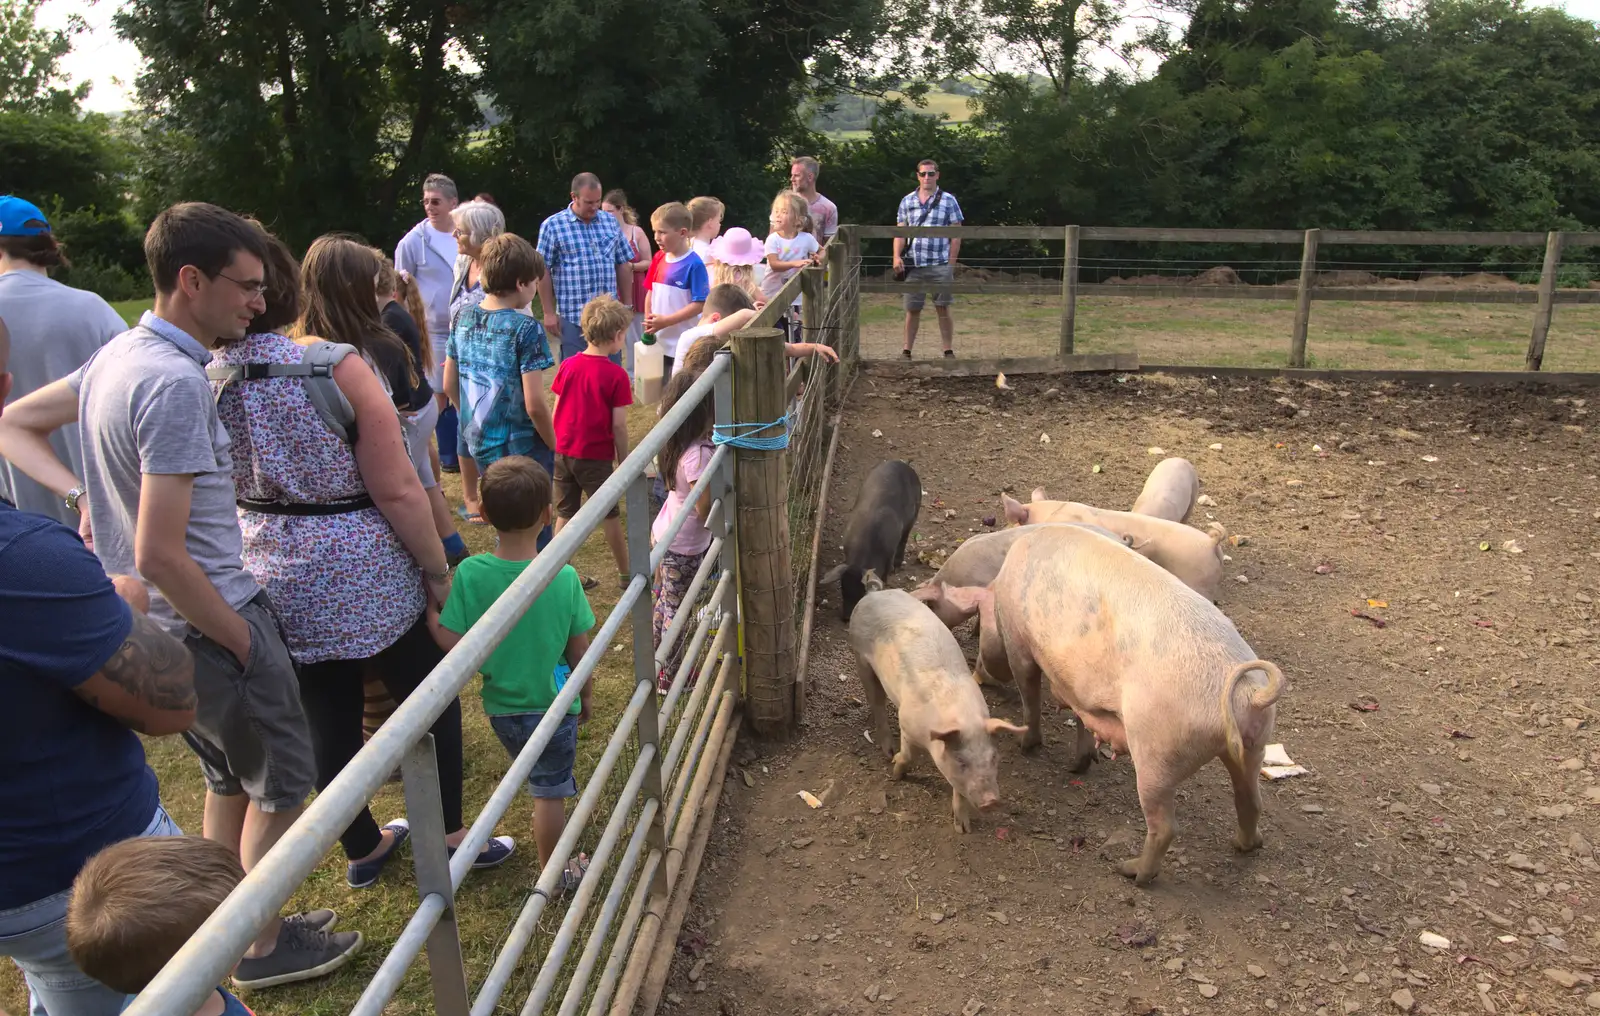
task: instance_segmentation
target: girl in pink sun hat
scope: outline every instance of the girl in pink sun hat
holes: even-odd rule
[[[760,288],[760,275],[765,267],[764,244],[743,227],[733,227],[711,242],[708,263],[712,286],[726,283],[736,284],[748,293],[759,310],[767,301]]]

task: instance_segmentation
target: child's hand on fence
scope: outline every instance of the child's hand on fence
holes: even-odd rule
[[[838,363],[840,359],[838,353],[832,348],[824,344],[818,343],[811,343],[812,351],[821,356],[830,363]]]

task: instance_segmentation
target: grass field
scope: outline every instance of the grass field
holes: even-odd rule
[[[249,1006],[261,1016],[313,1016],[348,1012],[405,924],[417,902],[409,849],[387,869],[377,886],[364,890],[350,890],[344,880],[344,857],[336,848],[296,894],[290,909],[332,907],[340,914],[340,929],[360,930],[367,940],[361,954],[345,969],[325,979],[246,994]],[[501,868],[471,875],[457,894],[459,923],[470,985],[480,983],[539,874],[531,832],[532,799],[520,794],[497,831],[517,838],[517,854]],[[623,631],[595,676],[592,721],[580,730],[577,773],[581,789],[615,727],[615,719],[633,691],[631,641]],[[480,681],[475,678],[461,693],[465,743],[465,813],[469,825],[509,765],[509,758],[489,727],[480,702]],[[196,759],[179,738],[146,739],[147,757],[160,782],[163,803],[187,833],[200,833],[204,789]],[[601,586],[587,595],[599,622],[616,602],[618,591],[609,552],[597,530],[572,561],[582,574],[599,577]],[[527,955],[536,959],[531,972],[525,966],[508,990],[503,1006],[521,1006],[545,948],[566,909],[558,904],[548,909]],[[433,1012],[425,958],[414,968],[385,1012],[392,1016]],[[0,1011],[27,1013],[25,986],[15,966],[0,960]],[[399,783],[388,784],[370,806],[380,824],[406,812]],[[457,526],[474,553],[493,550],[493,529],[461,523]],[[636,442],[654,422],[654,408],[633,408],[629,429]],[[591,852],[611,806],[604,797],[581,848]],[[626,778],[633,754],[626,751],[610,781],[612,794]],[[444,488],[452,502],[459,505],[459,477],[446,475]],[[117,305],[125,316],[139,308]]]
[[[1312,305],[1307,344],[1308,365],[1321,368],[1390,369],[1521,370],[1533,319],[1532,306],[1452,303],[1415,304],[1320,301]],[[1293,324],[1293,302],[1275,301],[1091,296],[1078,299],[1074,348],[1081,353],[1137,350],[1142,362],[1242,366],[1284,366]],[[956,355],[980,357],[1053,355],[1057,348],[1062,303],[1056,296],[1004,295],[958,295],[954,307]],[[1547,341],[1543,369],[1554,371],[1600,371],[1600,305],[1557,306]],[[896,296],[866,293],[862,298],[862,356],[869,358],[897,357],[902,344],[904,313]],[[923,313],[915,352],[919,358],[939,355],[936,320],[931,308]]]

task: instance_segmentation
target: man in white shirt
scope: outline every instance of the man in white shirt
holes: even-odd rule
[[[427,328],[437,363],[423,365],[440,404],[440,414],[437,429],[440,458],[446,469],[453,471],[457,453],[456,412],[443,395],[442,372],[443,349],[449,334],[449,304],[458,249],[454,234],[455,225],[451,213],[459,203],[457,187],[452,179],[442,174],[429,174],[423,184],[422,200],[425,217],[402,238],[395,251],[394,266],[416,280],[426,308]]]

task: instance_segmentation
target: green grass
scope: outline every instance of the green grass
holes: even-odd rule
[[[136,323],[144,311],[152,309],[154,297],[136,300],[130,300],[113,302],[111,306],[117,311],[130,326]]]
[[[1326,368],[1522,370],[1534,308],[1497,304],[1313,302],[1307,342],[1308,355]],[[1274,367],[1286,363],[1293,326],[1293,302],[1174,297],[1106,296],[1080,296],[1075,321],[1075,351],[1089,353],[1136,350],[1144,363]],[[1061,303],[1053,294],[957,295],[953,310],[957,355],[983,358],[1050,356],[1058,350]],[[1543,366],[1547,371],[1600,371],[1600,305],[1557,306],[1548,338]],[[901,346],[904,315],[897,296],[865,293],[861,300],[861,347],[864,358],[895,358]],[[939,348],[933,313],[923,312],[917,348],[919,358]]]
[[[247,993],[248,1005],[261,1016],[348,1013],[418,903],[409,851],[389,867],[377,887],[354,891],[344,884],[344,857],[337,847],[294,896],[289,908],[333,907],[340,915],[340,928],[360,930],[367,939],[361,954],[346,968],[321,980]],[[531,833],[532,798],[520,793],[496,831],[517,837],[517,854],[501,868],[471,875],[457,894],[457,913],[470,985],[475,989],[489,969],[501,943],[538,877],[537,855]],[[625,648],[607,652],[594,678],[592,721],[580,729],[577,770],[580,788],[585,785],[633,688],[631,642],[626,627],[614,644]],[[510,759],[490,729],[480,702],[480,681],[475,678],[462,692],[465,756],[464,802],[468,825],[504,774]],[[148,761],[159,778],[163,803],[186,832],[200,833],[204,787],[195,758],[179,738],[145,739]],[[598,623],[609,613],[618,595],[610,553],[597,529],[572,561],[581,573],[601,578],[600,586],[588,594]],[[520,1007],[565,907],[559,904],[547,908],[539,933],[526,955],[535,961],[531,967],[525,962],[501,1005]],[[385,1012],[391,1016],[431,1013],[433,1008],[425,958],[414,968]],[[591,852],[633,760],[632,750],[624,752],[581,847]],[[25,986],[14,966],[0,964],[0,1011],[27,1012]],[[399,783],[387,784],[370,806],[380,824],[406,812]],[[493,550],[493,529],[461,523],[457,526],[474,553]],[[653,408],[634,407],[630,415],[630,430],[636,441],[654,422]],[[459,504],[459,477],[446,475],[445,490],[453,503]],[[575,960],[584,940],[581,935],[568,964]]]

